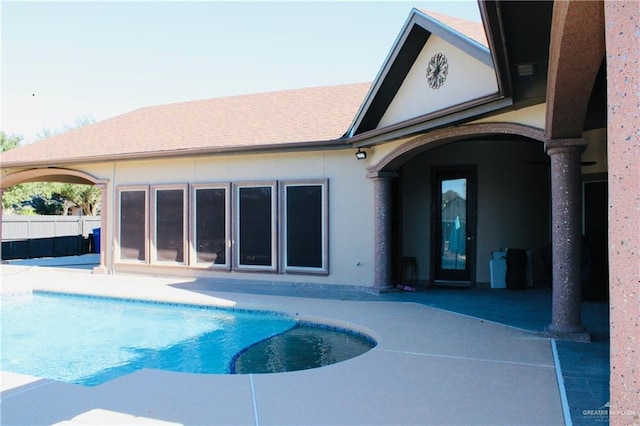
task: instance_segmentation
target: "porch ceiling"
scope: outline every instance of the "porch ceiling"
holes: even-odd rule
[[[514,104],[513,109],[544,102],[557,103],[557,107],[551,107],[547,118],[555,120],[555,114],[570,114],[569,122],[574,126],[573,137],[582,132],[606,126],[606,72],[600,48],[604,41],[603,36],[600,44],[597,28],[602,27],[598,10],[602,8],[602,2],[562,1],[557,5],[570,9],[565,20],[557,24],[561,32],[552,37],[552,21],[554,13],[554,1],[518,1],[499,0],[479,2],[492,33],[493,47],[500,57],[509,76]],[[555,41],[551,38],[561,35],[564,40],[557,40],[557,46],[550,47]],[[560,134],[565,131],[546,129],[551,134]],[[562,124],[549,122],[547,128]],[[577,110],[582,116],[578,121],[575,116]],[[561,64],[557,59],[558,55],[562,60]],[[556,55],[555,61],[550,55]]]

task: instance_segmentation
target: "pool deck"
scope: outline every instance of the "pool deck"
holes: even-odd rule
[[[498,290],[474,293],[457,290],[398,293],[378,296],[360,293],[340,295],[340,299],[332,298],[323,290],[235,289],[208,281],[135,276],[90,275],[87,269],[46,268],[24,264],[2,265],[2,294],[20,293],[33,289],[152,300],[274,310],[308,320],[326,322],[359,330],[373,336],[379,344],[364,355],[328,367],[288,373],[235,375],[195,375],[146,369],[91,388],[2,372],[1,425],[104,424],[263,425],[376,425],[460,424],[471,425],[559,425],[573,422],[565,418],[570,410],[574,425],[606,420],[592,417],[579,419],[572,413],[598,409],[608,401],[608,394],[597,394],[603,386],[602,374],[590,377],[591,372],[574,365],[575,384],[557,366],[559,358],[568,357],[567,365],[585,364],[582,360],[603,362],[602,346],[582,343],[573,344],[552,341],[536,333],[548,299],[546,292],[510,292]],[[580,391],[588,390],[597,403],[584,398],[566,402],[573,385]],[[518,304],[517,298],[529,300],[530,311]],[[581,379],[594,385],[581,386]],[[590,317],[602,312],[596,308]]]

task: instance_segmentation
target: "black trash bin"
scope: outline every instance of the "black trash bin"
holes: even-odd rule
[[[526,288],[526,271],[527,257],[526,250],[509,248],[506,252],[506,271],[505,280],[507,289],[514,290],[521,290]]]

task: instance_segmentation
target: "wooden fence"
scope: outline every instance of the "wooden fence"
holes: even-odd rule
[[[2,260],[79,255],[97,251],[97,246],[93,238],[94,229],[99,228],[102,220],[99,216],[42,216],[2,215]]]

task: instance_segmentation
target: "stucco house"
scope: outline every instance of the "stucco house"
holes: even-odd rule
[[[628,98],[619,94],[637,80],[638,51],[637,34],[639,10],[636,2],[573,1],[553,2],[479,1],[483,24],[413,9],[373,83],[302,89],[187,102],[144,108],[2,154],[2,189],[25,181],[46,180],[95,184],[102,189],[101,262],[95,273],[139,272],[204,277],[242,284],[320,286],[383,292],[404,279],[408,261],[423,285],[489,286],[491,253],[511,247],[530,251],[534,285],[548,277],[553,294],[553,313],[548,330],[551,335],[579,340],[589,339],[581,323],[583,267],[580,254],[587,248],[591,262],[590,289],[601,296],[609,292],[614,307],[621,294],[633,293],[633,261],[613,245],[613,236],[638,249],[637,229],[617,217],[621,204],[638,201],[609,184],[613,177],[638,181],[637,92]],[[637,321],[638,307],[624,306],[626,317],[612,315],[612,326],[619,324],[620,336],[612,330],[612,366],[617,355],[621,372],[631,361],[616,351],[615,339],[630,339],[629,315]],[[616,399],[616,386],[626,386],[622,376],[612,377],[612,399]]]

